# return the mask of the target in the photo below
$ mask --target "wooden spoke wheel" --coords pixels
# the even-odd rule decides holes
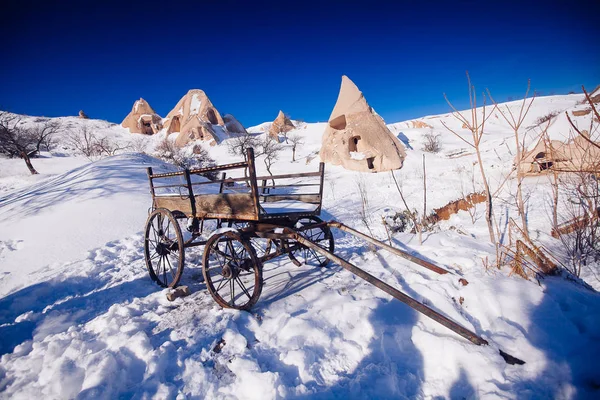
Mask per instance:
[[[257,257],[260,258],[270,253],[272,246],[272,242],[270,239],[266,239],[255,237],[249,239],[251,244],[255,251]],[[228,226],[240,230],[249,226],[251,223],[244,222],[229,221]]]
[[[307,239],[315,243],[322,248],[332,253],[334,252],[334,239],[329,227],[325,225],[305,230],[300,230],[299,233]],[[294,243],[292,246],[299,245],[300,248],[290,251],[289,255],[291,259],[300,262],[299,258],[302,259],[305,264],[314,266],[323,267],[327,266],[330,260],[309,247]],[[315,216],[302,217],[297,221],[296,226],[298,228],[309,225],[323,222],[321,219]]]
[[[243,238],[239,233],[232,231],[227,231],[211,237],[206,244],[203,256],[203,273],[208,291],[217,303],[223,307],[244,310],[250,309],[259,299],[263,287],[262,265],[258,259],[254,248],[249,241]]]
[[[184,249],[182,232],[179,225],[171,212],[165,209],[157,209],[150,214],[146,223],[144,247],[146,264],[150,277],[161,286],[166,287],[174,287],[180,282],[184,267]]]

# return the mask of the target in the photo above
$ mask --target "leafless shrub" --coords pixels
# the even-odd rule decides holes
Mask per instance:
[[[433,153],[438,153],[441,149],[440,134],[436,134],[432,131],[431,131],[424,134],[424,138],[423,151]]]
[[[600,261],[600,184],[598,178],[592,174],[580,172],[561,177],[561,194],[566,200],[566,209],[563,215],[567,217],[569,221],[564,228],[564,233],[558,235],[566,250],[569,260],[569,271],[579,277],[582,270],[592,263]]]
[[[128,145],[128,149],[134,152],[141,153],[145,153],[148,151],[149,143],[147,137],[144,136],[146,135],[134,135],[134,137],[130,140]]]
[[[359,216],[361,221],[365,226],[368,230],[371,236],[374,236],[371,229],[372,221],[371,215],[372,215],[369,199],[368,191],[366,183],[361,173],[355,182],[360,198],[360,203]]]
[[[83,155],[91,161],[104,157],[113,156],[121,151],[129,149],[128,145],[122,145],[108,137],[101,137],[86,125],[82,125],[76,130],[72,130],[67,136],[67,144],[74,148],[79,153]]]
[[[550,121],[558,115],[560,113],[557,111],[555,112],[551,112],[547,114],[536,119],[536,120],[534,123],[535,126],[539,126],[545,123]]]
[[[166,137],[157,144],[152,155],[165,161],[186,169],[211,167],[215,165],[215,161],[211,158],[206,150],[200,144],[191,144],[183,148],[176,147],[175,142]],[[214,174],[206,174],[205,176],[211,179],[215,179]]]

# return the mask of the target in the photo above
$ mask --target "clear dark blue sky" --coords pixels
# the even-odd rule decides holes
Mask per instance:
[[[442,95],[445,91],[461,108],[467,104],[465,69],[469,71],[478,90],[488,86],[498,101],[522,95],[529,77],[533,87],[544,94],[577,92],[582,84],[591,89],[600,83],[600,25],[598,1],[538,2],[489,1],[436,3],[415,1],[367,1],[359,5],[340,1],[302,2],[218,1],[174,2],[163,3],[123,1],[116,3],[82,0],[75,2],[40,2],[4,0],[1,7],[0,42],[0,108],[24,114],[53,116],[76,115],[81,108],[92,117],[120,123],[140,96],[146,99],[163,117],[190,88],[203,89],[221,113],[233,113],[246,127],[275,118],[280,108],[295,118],[312,122],[327,120],[336,99],[342,74],[346,74],[357,84],[375,110],[389,122],[448,111]]]

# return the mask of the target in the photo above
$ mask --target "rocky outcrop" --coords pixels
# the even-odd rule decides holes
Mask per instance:
[[[81,110],[79,112],[79,118],[84,119],[89,119],[88,115],[83,112],[85,111]]]
[[[206,141],[213,145],[221,141],[222,137],[217,134],[217,130],[226,133],[225,122],[204,91],[197,89],[192,89],[184,96],[180,100],[174,108],[169,113],[165,119],[164,126],[168,134],[180,132],[176,142],[177,146],[183,146],[193,140],[201,140]],[[216,126],[222,127],[224,129],[217,129]]]
[[[279,133],[286,133],[296,128],[295,127],[292,121],[280,110],[278,115],[271,125],[269,129],[269,135],[277,139]]]
[[[382,118],[368,105],[362,93],[348,77],[343,76],[340,90],[337,101],[329,119],[327,127],[323,136],[320,156],[322,161],[336,165],[341,165],[347,169],[368,172],[374,172],[387,171],[401,168],[406,155],[403,144],[389,131]]]
[[[128,128],[131,133],[138,133],[150,135],[157,133],[162,127],[162,119],[143,98],[141,98],[135,102],[130,113],[126,117],[121,124],[124,128]]]
[[[230,114],[224,114],[223,118],[225,125],[226,128],[229,133],[245,134],[247,132],[243,125],[232,115]]]

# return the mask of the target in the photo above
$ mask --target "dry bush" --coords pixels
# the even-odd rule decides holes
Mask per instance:
[[[592,263],[600,262],[600,217],[600,181],[594,174],[580,172],[566,175],[560,178],[561,188],[561,196],[566,199],[566,209],[563,214],[570,222],[570,226],[565,229],[563,234],[557,234],[566,250],[569,260],[568,270],[576,276],[580,276],[582,270]],[[560,225],[557,230],[561,229]]]
[[[559,113],[558,111],[554,112],[551,112],[547,114],[536,119],[536,120],[534,123],[535,126],[538,126],[550,121],[551,120],[556,117]]]
[[[216,165],[214,160],[210,156],[208,152],[199,144],[190,144],[182,148],[177,147],[174,142],[167,137],[158,143],[154,149],[153,156],[184,169],[204,168]],[[207,173],[202,175],[212,180],[216,179],[216,173]]]
[[[432,131],[425,133],[424,138],[423,151],[431,153],[438,153],[441,149],[441,145],[440,134],[436,134]]]
[[[78,153],[83,155],[91,161],[104,157],[113,156],[120,152],[129,148],[128,145],[121,145],[117,142],[112,140],[108,137],[101,137],[91,129],[85,125],[76,130],[71,130],[68,134],[66,140],[67,144],[74,148]]]
[[[373,235],[371,228],[372,221],[371,216],[372,214],[369,201],[369,196],[366,182],[362,175],[358,175],[357,179],[355,182],[360,198],[360,203],[359,216],[361,221],[365,226],[368,230],[372,237]]]

